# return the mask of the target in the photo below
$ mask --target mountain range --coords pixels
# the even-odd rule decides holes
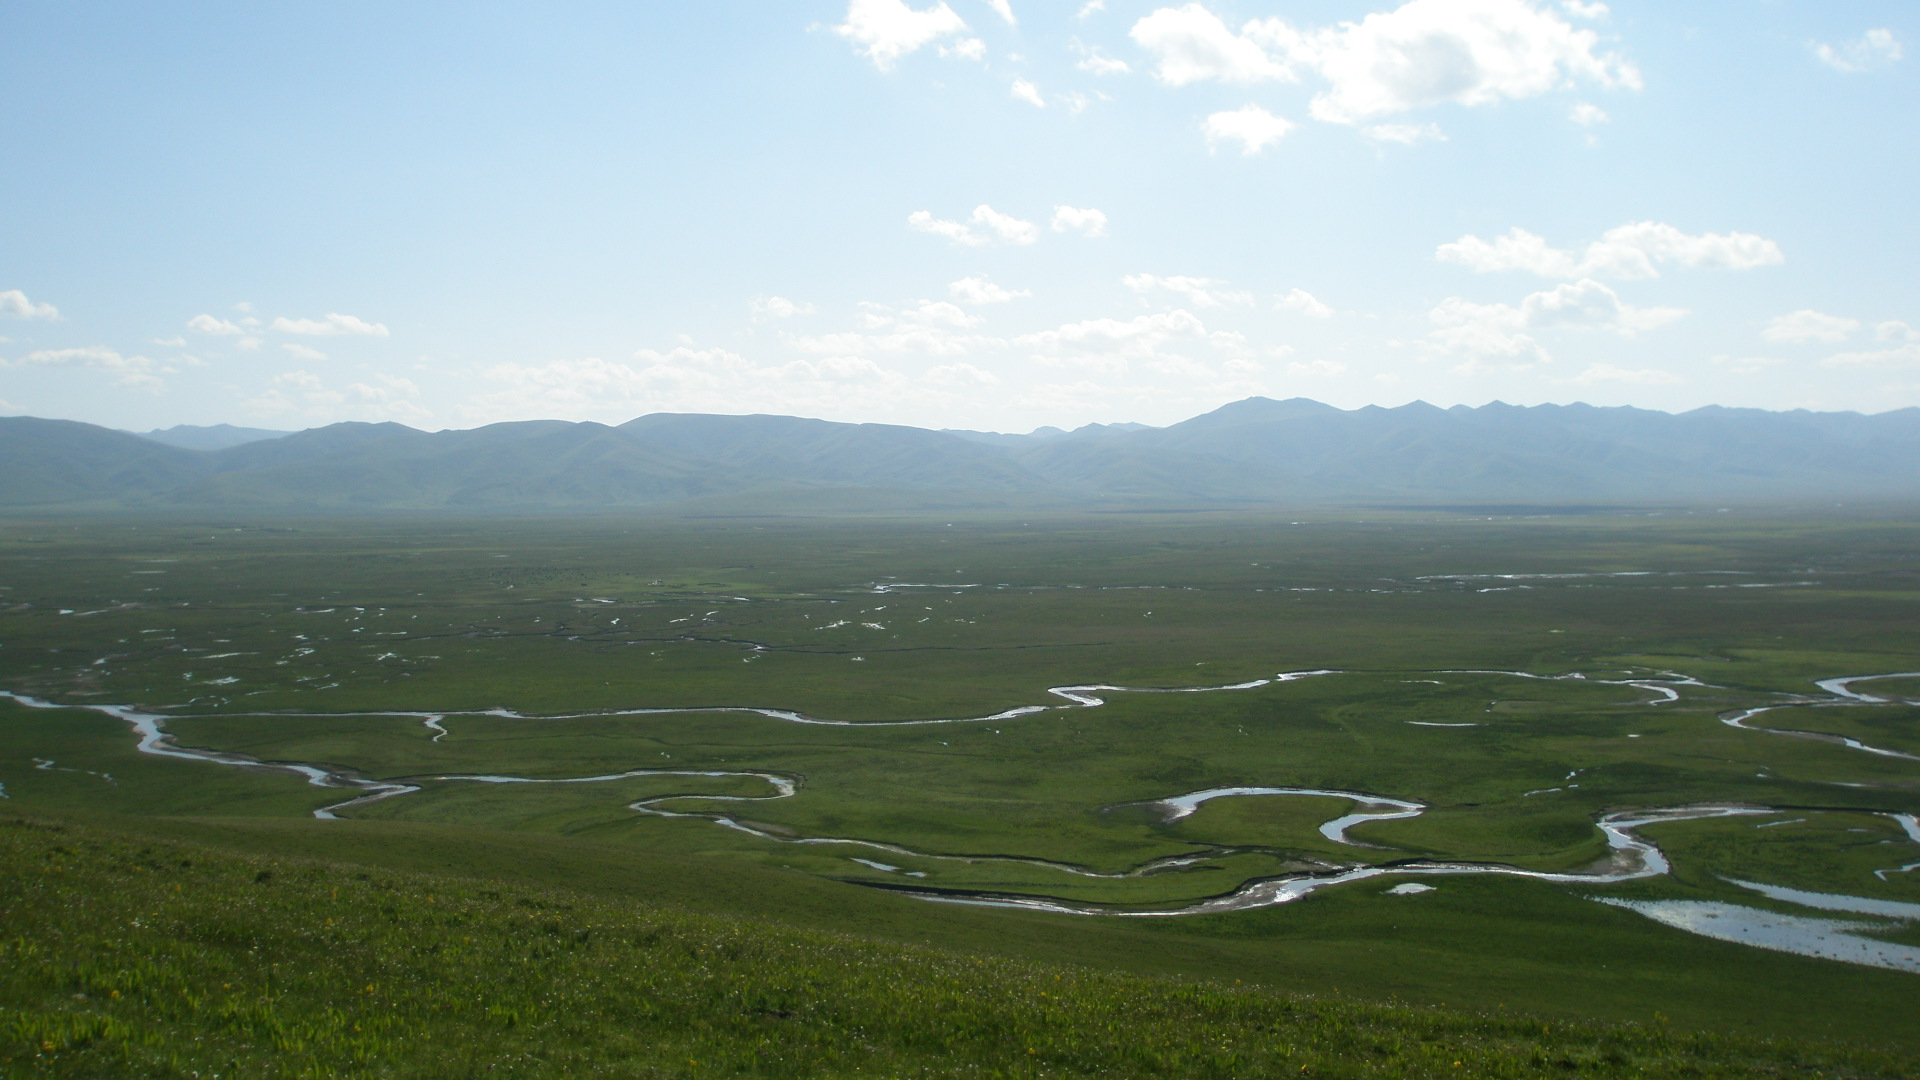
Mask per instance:
[[[1920,407],[1872,415],[1707,407],[1682,414],[1585,404],[1438,408],[1424,403],[1344,410],[1309,400],[1248,398],[1165,428],[1120,423],[1016,435],[757,415],[652,414],[618,425],[535,420],[429,433],[393,423],[343,423],[291,433],[239,428],[176,428],[140,435],[76,422],[25,417],[0,417],[0,509],[206,508],[312,511],[427,509],[527,511],[656,507],[681,512],[823,511],[846,508],[1368,504],[1608,504],[1710,501],[1901,500],[1920,498]]]

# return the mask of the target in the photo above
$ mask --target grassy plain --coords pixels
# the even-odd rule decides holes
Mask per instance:
[[[1920,522],[1896,512],[1835,517],[1785,512],[1521,517],[1466,513],[1258,514],[783,520],[44,521],[0,526],[0,688],[67,704],[133,703],[165,711],[178,743],[410,782],[422,790],[314,821],[311,812],[351,795],[276,773],[137,755],[126,724],[94,713],[0,705],[0,776],[11,810],[231,849],[571,891],[596,903],[627,899],[998,957],[1455,1008],[1674,1024],[1691,1030],[1804,1036],[1920,1050],[1920,1023],[1900,1007],[1920,976],[1758,950],[1685,934],[1589,897],[1768,903],[1724,878],[1920,902],[1920,872],[1875,874],[1920,858],[1890,814],[1920,812],[1920,769],[1911,761],[1724,726],[1720,713],[1817,692],[1815,678],[1920,670]],[[1597,814],[1708,801],[1763,804],[1779,813],[1649,827],[1674,861],[1673,875],[1611,886],[1452,876],[1421,896],[1386,894],[1391,878],[1335,888],[1275,909],[1175,918],[1080,917],[929,903],[870,885],[1036,894],[1125,907],[1186,903],[1304,867],[1433,857],[1572,871],[1605,854]],[[1419,818],[1361,824],[1339,845],[1317,831],[1345,800],[1284,795],[1217,800],[1173,824],[1138,803],[1229,784],[1363,791],[1427,804]],[[1752,725],[1826,731],[1914,753],[1916,710],[1892,706],[1776,709]],[[1108,703],[985,722],[892,726],[1067,702],[1046,688],[1095,682],[1145,688],[1215,686],[1322,668],[1340,672],[1255,688],[1190,694],[1102,693]],[[505,785],[432,778],[485,773],[554,780],[646,769],[768,772],[799,784],[791,799],[751,777],[650,776],[597,783]],[[854,725],[807,725],[737,711],[610,715],[616,709],[730,707],[783,709]],[[1050,864],[1115,875],[1159,857],[1205,855],[1179,872],[1100,879]],[[1616,679],[1695,677],[1676,703]],[[793,840],[871,840],[915,853]],[[538,718],[449,714],[494,708]],[[724,814],[764,835],[715,825]]]

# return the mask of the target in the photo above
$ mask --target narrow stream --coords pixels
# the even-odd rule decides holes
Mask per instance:
[[[1836,707],[1897,704],[1916,705],[1920,703],[1909,699],[1866,694],[1852,689],[1854,683],[1893,679],[1920,678],[1920,672],[1851,676],[1817,680],[1815,684],[1832,696],[1825,699],[1797,695],[1790,701],[1729,712],[1718,717],[1723,724],[1743,730],[1829,743],[1880,756],[1920,762],[1920,755],[1871,746],[1853,738],[1826,733],[1791,729],[1750,726],[1747,722],[1767,712],[1782,708],[1805,707]]]

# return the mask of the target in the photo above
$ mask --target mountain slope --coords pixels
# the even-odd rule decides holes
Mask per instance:
[[[343,423],[210,451],[187,450],[85,424],[20,417],[0,421],[0,506],[135,506],[315,509],[582,510],[687,504],[690,512],[832,512],[831,507],[908,507],[1480,502],[1529,503],[1920,498],[1920,408],[1873,415],[1706,408],[1683,414],[1583,405],[1436,407],[1423,403],[1346,411],[1305,399],[1247,398],[1163,429],[1117,424],[1017,436],[758,415],[652,414],[619,426],[535,420],[429,433],[393,423]]]
[[[1372,407],[1346,412],[1303,399],[1281,402],[1253,397],[1170,427],[1129,434],[1123,444],[1157,454],[1234,461],[1247,471],[1233,482],[1267,497],[1337,499],[1574,499],[1799,498],[1830,495],[1893,497],[1920,495],[1920,409],[1872,416],[1711,409],[1676,415],[1638,409],[1569,405],[1456,407],[1444,410],[1418,402],[1392,409]]]
[[[620,430],[661,448],[692,459],[724,465],[769,478],[790,481],[912,489],[1027,491],[1043,489],[1047,484],[994,448],[950,434],[911,427],[876,424],[846,424],[784,416],[753,415],[651,414],[623,424]]]
[[[426,433],[399,425],[336,425],[265,444],[252,444],[215,455],[221,475],[170,493],[172,502],[236,505],[283,503],[346,507],[583,508],[646,505],[740,488],[753,482],[730,469],[692,462],[647,446],[602,424],[535,421]]]
[[[150,492],[175,488],[211,470],[204,454],[163,445],[138,436],[76,422],[25,417],[0,418],[0,487],[0,505],[51,505],[140,498]]]

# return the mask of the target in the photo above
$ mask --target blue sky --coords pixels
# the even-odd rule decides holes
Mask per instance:
[[[843,420],[1013,430],[1101,421],[1173,422],[1253,393],[1340,404],[1593,402],[1681,410],[1708,404],[1875,412],[1920,404],[1917,9],[1897,2],[1474,0],[1219,0],[1161,3],[1013,0],[480,4],[12,3],[0,10],[0,201],[0,410],[140,429],[190,422],[297,428],[352,418],[438,428],[547,417],[615,422],[653,411],[778,412]]]

